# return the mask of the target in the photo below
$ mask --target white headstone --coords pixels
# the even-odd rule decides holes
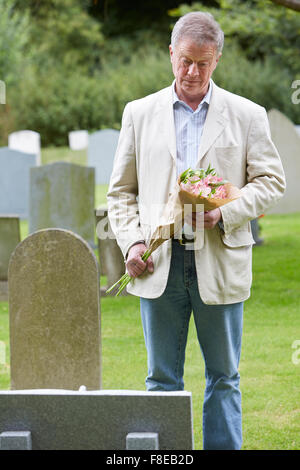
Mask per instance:
[[[39,133],[31,130],[22,130],[11,133],[8,137],[8,147],[14,150],[17,150],[26,153],[35,154],[37,157],[37,165],[41,165],[41,142]]]
[[[109,184],[110,178],[112,171],[114,158],[117,147],[119,136],[119,131],[112,129],[104,129],[94,133],[89,136],[88,153],[88,165],[96,168],[96,184]]]
[[[298,133],[300,137],[300,125],[295,125],[296,130]]]
[[[76,130],[78,131],[73,131],[69,132],[68,136],[69,138],[69,146],[71,150],[79,150],[86,149],[88,146],[88,131],[84,130]]]
[[[277,205],[268,211],[267,213],[276,213],[278,214],[298,212],[300,209],[300,187],[299,183],[300,179],[300,136],[297,132],[293,123],[283,114],[277,110],[273,109],[268,112],[268,115],[272,138],[272,139],[280,155],[285,173],[287,187],[284,195]]]

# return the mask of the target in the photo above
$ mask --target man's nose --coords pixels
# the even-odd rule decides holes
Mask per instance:
[[[197,76],[199,73],[198,67],[197,63],[192,63],[189,67],[189,68],[188,72],[190,76]]]

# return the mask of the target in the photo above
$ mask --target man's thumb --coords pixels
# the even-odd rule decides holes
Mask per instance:
[[[147,267],[149,272],[152,273],[153,273],[154,269],[154,265],[152,259],[153,258],[149,258],[147,261]]]

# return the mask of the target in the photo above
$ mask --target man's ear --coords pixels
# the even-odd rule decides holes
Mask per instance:
[[[215,66],[214,64],[213,72],[215,70],[218,64],[220,57],[221,59],[222,53],[220,52],[217,57],[215,61]]]
[[[169,46],[170,59],[172,63],[173,51],[171,44]]]
[[[217,65],[222,55],[222,53],[221,51],[218,55],[218,56],[216,60],[216,65]]]

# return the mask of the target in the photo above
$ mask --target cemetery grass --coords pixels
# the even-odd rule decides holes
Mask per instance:
[[[292,346],[295,340],[300,340],[299,318],[300,280],[299,264],[300,252],[300,214],[281,216],[270,215],[260,219],[264,241],[264,245],[253,249],[253,284],[251,297],[245,303],[243,345],[240,366],[243,412],[243,449],[273,450],[278,449],[288,450],[300,448],[299,376],[300,368],[300,355]],[[146,373],[146,354],[139,312],[139,300],[131,296],[117,298],[106,297],[101,299],[102,321],[102,345],[103,389],[145,389],[144,381]],[[192,392],[195,445],[196,449],[202,449],[202,408],[204,388],[204,365],[198,346],[194,324],[191,318],[186,356],[185,377],[185,389]],[[0,364],[0,389],[9,389],[9,335],[8,302],[0,302],[0,345],[5,343],[6,351],[5,364]]]

